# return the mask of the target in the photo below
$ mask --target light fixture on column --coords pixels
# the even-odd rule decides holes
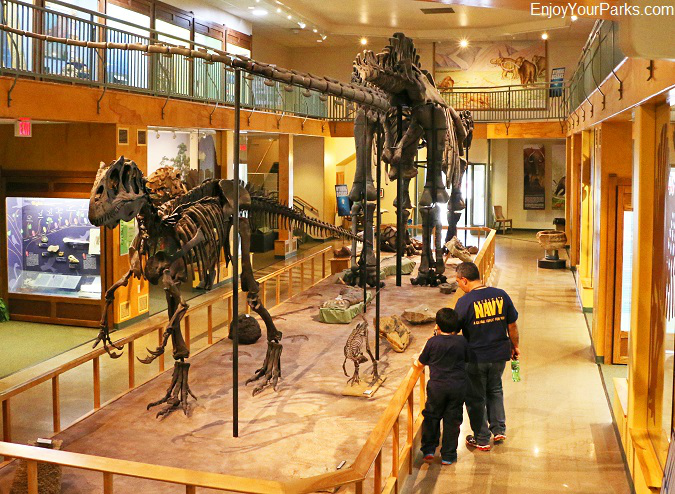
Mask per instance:
[[[459,42],[459,46],[462,48],[467,48],[469,45],[468,39],[464,38],[462,38]]]
[[[542,40],[547,40],[549,36],[548,35],[545,31],[541,36]]]
[[[367,38],[364,37],[360,39],[360,44],[364,46],[368,44],[368,42]]]

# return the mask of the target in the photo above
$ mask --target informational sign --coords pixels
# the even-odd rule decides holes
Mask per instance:
[[[524,146],[524,180],[523,209],[528,210],[545,210],[545,152],[544,145],[540,144],[528,144]]]
[[[551,84],[549,94],[550,97],[558,97],[562,96],[563,87],[564,81],[565,68],[563,67],[552,69],[551,78]]]
[[[128,222],[120,219],[120,255],[128,255],[130,247],[136,235],[136,221],[137,220],[133,219]]]
[[[100,240],[100,228],[91,228],[90,230],[88,252],[89,255],[100,255],[101,251]]]
[[[343,217],[350,216],[351,208],[351,202],[348,196],[349,195],[348,188],[347,184],[339,184],[335,186],[336,194],[337,205],[338,215]]]

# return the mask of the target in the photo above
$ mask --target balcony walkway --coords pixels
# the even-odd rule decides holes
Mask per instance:
[[[460,442],[458,464],[441,468],[439,457],[431,466],[422,463],[418,452],[415,470],[404,491],[424,494],[473,493],[630,493],[630,489],[611,415],[597,366],[594,362],[588,331],[577,301],[573,277],[569,271],[537,270],[536,259],[544,253],[530,235],[530,242],[514,237],[499,237],[497,241],[496,278],[495,284],[509,293],[520,314],[519,325],[521,337],[521,382],[513,383],[506,372],[504,380],[508,439],[505,444],[494,447],[490,452],[470,451]],[[471,433],[466,413],[460,439]]]

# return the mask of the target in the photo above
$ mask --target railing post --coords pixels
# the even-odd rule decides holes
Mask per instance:
[[[2,425],[3,431],[3,441],[7,442],[11,442],[11,413],[10,398],[6,398],[6,399],[2,401],[2,411],[3,421]]]
[[[406,443],[410,449],[410,453],[408,459],[408,473],[412,475],[413,467],[413,446],[414,424],[414,390],[409,394],[407,401],[407,436]]]
[[[213,331],[212,304],[210,304],[207,308],[207,333],[208,331],[207,341],[209,345],[213,344]]]
[[[267,298],[267,294],[266,296],[267,288],[267,281],[263,281],[261,284],[262,296],[262,303],[266,308]]]
[[[27,490],[28,494],[38,494],[38,471],[37,469],[38,465],[37,461],[33,460],[27,460],[26,463],[27,485]]]
[[[292,296],[293,292],[293,282],[292,269],[294,268],[289,268],[288,273],[288,280],[289,285],[288,296],[289,300]]]
[[[133,389],[135,386],[135,362],[134,341],[130,341],[128,344],[128,349],[127,353],[128,357],[128,381],[129,389]]]
[[[191,329],[190,324],[190,316],[188,313],[185,317],[184,330],[185,338],[185,342],[188,350],[190,350],[190,341],[191,337],[190,332]]]
[[[424,407],[426,403],[426,376],[423,368],[421,372],[420,379],[420,409],[421,411]]]
[[[228,325],[232,322],[233,314],[233,308],[232,297],[231,295],[227,298],[228,302]]]
[[[53,431],[56,433],[60,432],[61,429],[60,424],[60,395],[59,376],[57,375],[52,378],[52,401],[53,423]]]
[[[363,494],[363,481],[359,481],[355,483],[355,494]]]
[[[190,485],[186,485],[186,494],[196,494],[196,486]]]
[[[159,356],[158,360],[159,366],[159,371],[160,373],[164,371],[165,369],[165,364],[164,355],[163,353]],[[162,327],[158,328],[158,346],[161,346],[163,342],[163,332]]]
[[[280,301],[280,290],[281,276],[279,275],[277,275],[276,280],[276,301],[275,305],[279,305]]]
[[[322,279],[326,277],[326,252],[322,252]]]
[[[311,283],[312,287],[314,285],[315,277],[315,258],[314,255],[311,259]]]
[[[382,483],[382,451],[380,450],[377,455],[375,460],[374,469],[374,494],[381,494],[383,488]]]
[[[305,268],[305,262],[301,262],[300,267],[300,292],[303,292],[304,290],[304,285],[305,271],[304,266]]]
[[[113,474],[108,472],[104,472],[103,475],[103,493],[106,494],[113,494],[114,490],[113,483]]]
[[[397,418],[394,424],[392,434],[392,477],[397,478],[394,492],[398,494],[399,487],[398,480],[398,476],[400,465],[399,466],[400,441],[399,418]],[[411,448],[410,455],[412,458],[413,453]]]
[[[95,357],[92,361],[93,365],[93,391],[94,409],[99,409],[101,401],[100,398],[100,364],[99,357]]]

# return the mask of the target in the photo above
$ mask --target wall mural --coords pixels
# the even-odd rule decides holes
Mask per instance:
[[[516,85],[531,85],[538,82],[545,82],[547,77],[546,44],[542,41],[511,41],[507,42],[472,42],[468,48],[460,48],[454,43],[440,43],[436,45],[435,58],[435,71],[438,88],[448,90],[456,87],[486,87]]]
[[[543,144],[529,144],[524,146],[524,182],[523,209],[528,210],[545,210],[545,150]]]

